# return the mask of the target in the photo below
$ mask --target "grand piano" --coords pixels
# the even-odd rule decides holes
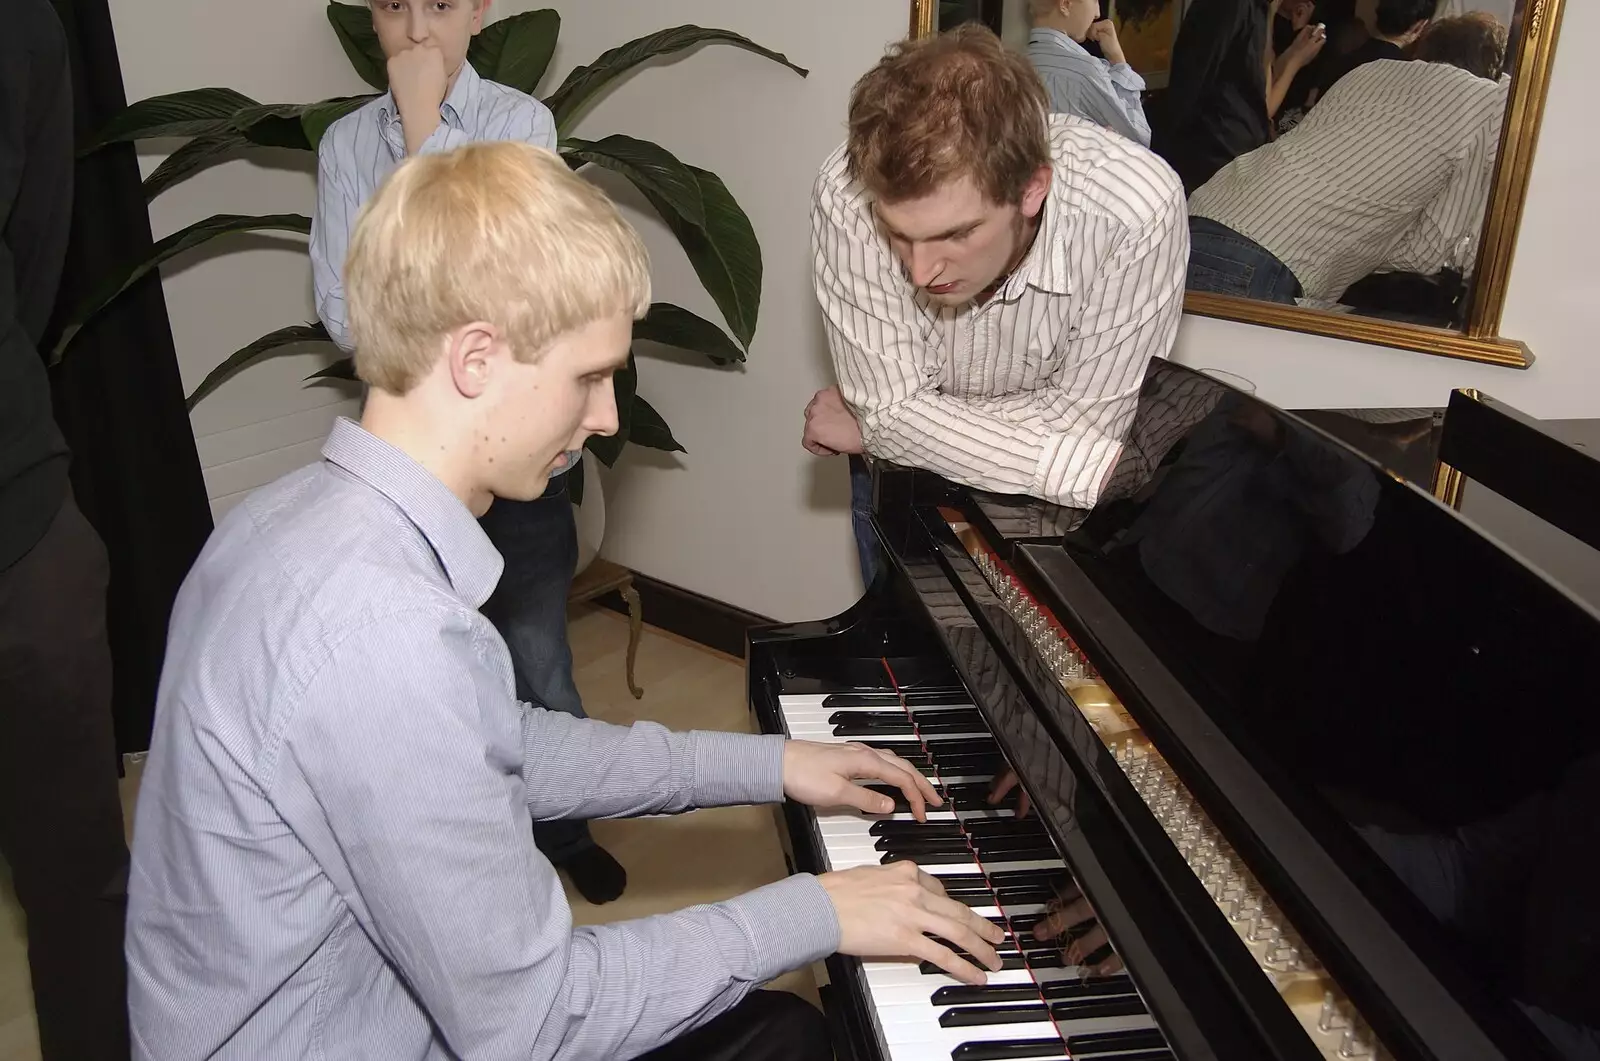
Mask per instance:
[[[1155,360],[1123,456],[1092,512],[966,489],[925,472],[876,464],[873,524],[888,563],[859,603],[828,621],[758,628],[747,638],[750,702],[763,730],[812,740],[863,741],[904,754],[932,779],[948,802],[927,821],[783,807],[793,865],[814,873],[910,858],[1007,932],[1003,970],[975,989],[924,966],[830,958],[824,999],[843,1061],[1377,1059],[1451,1061],[1600,1058],[1600,613],[1410,478],[1323,430],[1205,375]],[[1039,924],[1055,912],[1074,925],[1059,938]],[[1021,783],[997,803],[990,793],[1010,771]]]

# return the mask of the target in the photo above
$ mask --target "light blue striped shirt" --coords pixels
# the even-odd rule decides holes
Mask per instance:
[[[1151,134],[1140,96],[1146,86],[1143,78],[1126,63],[1111,64],[1092,55],[1068,35],[1052,28],[1036,27],[1030,32],[1028,56],[1047,89],[1053,112],[1076,115],[1112,130],[1146,147],[1150,144]]]
[[[817,879],[803,874],[724,902],[631,922],[574,929],[557,873],[533,843],[529,818],[619,816],[782,799],[782,738],[705,732],[673,733],[649,722],[621,728],[517,703],[507,647],[478,610],[499,579],[503,562],[467,508],[421,465],[346,419],[339,421],[317,462],[255,493],[222,521],[184,583],[174,609],[152,744],[137,808],[127,932],[130,1011],[136,1061],[279,1058],[521,1061],[632,1058],[728,1009],[759,983],[828,954],[840,943],[836,913]]]

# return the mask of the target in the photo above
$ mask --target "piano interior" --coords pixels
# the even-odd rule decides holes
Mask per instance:
[[[841,1059],[1081,1058],[1090,1060],[1600,1058],[1600,907],[1593,884],[1600,841],[1600,677],[1600,617],[1428,494],[1312,426],[1206,376],[1154,361],[1122,457],[1092,511],[981,493],[920,471],[875,465],[874,523],[886,569],[859,604],[834,619],[754,630],[747,645],[752,706],[763,729],[809,740],[862,740],[913,760],[948,800],[929,820],[782,809],[794,867],[818,872],[910,858],[1007,932],[1003,968],[981,989],[958,984],[931,966],[829,959],[825,997]],[[1020,785],[1001,800],[990,795],[1009,772]]]

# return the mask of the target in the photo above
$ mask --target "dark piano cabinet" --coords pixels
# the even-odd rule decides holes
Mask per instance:
[[[1600,1059],[1600,713],[1600,618],[1430,495],[1318,428],[1208,378],[1159,360],[1152,364],[1129,443],[1098,507],[1084,512],[968,490],[925,473],[877,465],[874,525],[891,564],[861,603],[837,619],[754,631],[749,642],[751,699],[764,731],[785,732],[784,698],[855,689],[960,687],[977,707],[1160,1031],[1157,1058]],[[828,963],[841,1056],[940,1057],[890,1048],[860,963],[838,957]],[[830,841],[807,810],[784,811],[797,867],[828,869]]]

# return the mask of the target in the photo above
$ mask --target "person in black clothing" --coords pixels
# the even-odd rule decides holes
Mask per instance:
[[[1302,18],[1293,43],[1278,57],[1273,49],[1270,30],[1281,0],[1194,0],[1184,17],[1174,48],[1168,87],[1152,124],[1152,149],[1173,167],[1190,193],[1235,158],[1267,143],[1272,135],[1268,61],[1277,58],[1274,78],[1291,79],[1321,48],[1320,32]],[[1302,0],[1292,0],[1296,11],[1307,6]]]
[[[9,865],[27,925],[29,962],[44,1061],[110,1061],[129,1057],[123,939],[128,860],[118,791],[111,705],[111,663],[106,631],[107,554],[73,499],[68,481],[69,451],[52,414],[51,390],[39,347],[54,301],[70,233],[74,155],[71,91],[66,34],[49,0],[20,0],[8,5],[5,34],[0,34],[0,420],[0,854]]]
[[[1437,14],[1439,0],[1378,0],[1372,27],[1366,40],[1347,53],[1324,64],[1307,102],[1308,108],[1326,94],[1339,79],[1352,70],[1364,64],[1382,59],[1406,60],[1408,48],[1418,39]]]

